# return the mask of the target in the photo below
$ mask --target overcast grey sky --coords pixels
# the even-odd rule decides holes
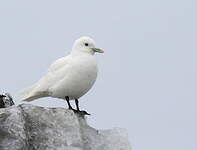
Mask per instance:
[[[0,50],[1,54],[0,65],[1,70],[0,85],[0,92],[10,92],[13,96],[20,90],[32,84],[45,74],[48,66],[56,59],[69,53],[74,40],[84,35],[91,36],[97,43],[97,47],[101,47],[105,50],[105,54],[97,55],[99,66],[99,73],[97,82],[88,94],[81,98],[81,108],[85,109],[92,114],[88,119],[89,124],[96,128],[106,129],[107,128],[119,127],[127,129],[133,150],[197,150],[197,78],[197,41],[197,1],[191,0],[140,0],[136,1],[126,0],[117,1],[107,0],[98,0],[100,1],[88,0],[69,1],[61,0],[36,0],[32,1],[22,0],[5,0],[0,2]],[[46,98],[35,101],[30,104],[53,107],[67,107],[66,102],[57,99]],[[17,104],[21,103],[19,99],[15,98]]]

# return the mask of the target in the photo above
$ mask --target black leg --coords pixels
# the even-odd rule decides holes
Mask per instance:
[[[75,99],[75,103],[77,108],[77,111],[81,111],[79,109],[79,103],[78,99]]]
[[[79,107],[79,103],[78,99],[75,99],[75,103],[77,108],[77,110],[73,109],[71,105],[69,100],[69,96],[66,96],[65,98],[67,102],[69,109],[71,109],[76,113],[77,113],[82,116],[87,115],[91,115],[85,111],[80,111]]]
[[[75,99],[76,108],[77,108],[76,112],[81,115],[83,116],[86,115],[91,115],[85,111],[80,111],[79,106],[79,100],[77,99]]]
[[[73,109],[70,103],[69,98],[68,96],[64,97],[66,98],[67,103],[69,107],[69,109],[72,109],[73,111]]]

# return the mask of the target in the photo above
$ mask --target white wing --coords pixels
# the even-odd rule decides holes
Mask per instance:
[[[63,57],[57,60],[49,66],[48,73],[43,77],[36,83],[32,86],[29,88],[25,89],[19,93],[22,95],[24,95],[23,96],[22,100],[27,101],[31,101],[38,98],[49,96],[50,94],[48,90],[51,85],[56,83],[58,79],[62,79],[61,78],[66,75],[60,74],[58,74],[59,70],[61,70],[67,66],[69,59],[69,56]]]
[[[54,72],[67,64],[67,57],[69,56],[64,56],[66,57],[63,57],[57,60],[51,64],[48,70],[48,72]]]

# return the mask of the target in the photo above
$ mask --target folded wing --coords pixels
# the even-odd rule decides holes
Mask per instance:
[[[25,101],[31,101],[39,98],[44,97],[50,96],[50,92],[49,90],[50,86],[54,84],[65,75],[60,74],[62,73],[57,73],[67,66],[68,62],[69,59],[66,57],[64,57],[57,60],[53,63],[50,66],[46,75],[43,77],[37,82],[32,86],[28,88],[23,90],[20,92],[18,93],[22,96],[22,100]]]

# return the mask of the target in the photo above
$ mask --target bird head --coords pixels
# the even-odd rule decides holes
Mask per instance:
[[[96,53],[96,52],[99,53],[104,53],[104,51],[102,49],[94,47],[96,46],[94,45],[96,45],[94,40],[88,37],[82,37],[78,39],[74,42],[74,44],[72,50],[72,52],[82,52],[92,54],[92,55]]]

